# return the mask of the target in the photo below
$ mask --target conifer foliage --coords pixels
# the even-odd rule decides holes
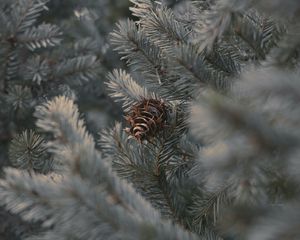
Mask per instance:
[[[48,137],[35,129],[33,114],[35,107],[51,99],[57,95],[65,95],[74,99],[85,113],[90,122],[95,122],[94,117],[103,116],[102,124],[97,118],[97,127],[104,124],[118,111],[112,111],[108,108],[112,103],[103,89],[103,80],[107,72],[105,69],[118,62],[116,55],[108,54],[108,46],[106,37],[112,26],[113,18],[117,18],[120,14],[122,4],[119,6],[120,10],[110,9],[110,2],[105,0],[97,1],[87,1],[82,5],[83,1],[71,0],[62,1],[58,0],[14,0],[10,1],[4,0],[0,2],[0,174],[3,178],[2,167],[8,165],[20,168],[32,174],[32,172],[49,173],[59,167],[49,153],[46,145]],[[36,231],[37,224],[31,229],[30,224],[23,224],[20,219],[6,212],[0,207],[0,238],[17,239],[27,230]],[[93,128],[95,134],[99,130],[95,127]],[[14,222],[19,224],[10,224]]]
[[[210,0],[181,1],[176,5],[150,0],[132,0],[131,10],[135,20],[121,20],[109,36],[111,44],[128,66],[127,70],[116,69],[108,74],[106,85],[111,97],[122,104],[126,121],[116,123],[112,128],[101,131],[98,141],[89,133],[73,99],[67,96],[59,96],[35,108],[36,126],[51,138],[43,145],[38,136],[31,136],[36,146],[35,152],[42,156],[46,147],[51,159],[60,168],[53,168],[43,174],[9,168],[5,169],[5,179],[0,180],[0,203],[13,213],[19,214],[28,221],[40,221],[43,225],[43,232],[29,239],[197,239],[250,239],[294,239],[300,239],[299,151],[300,135],[299,129],[300,117],[299,105],[300,87],[299,54],[300,40],[299,35],[300,5],[297,0],[279,1]],[[28,163],[25,156],[23,162],[20,167]],[[21,140],[13,144],[22,144]]]
[[[0,129],[1,141],[4,143],[11,139],[12,136],[28,128],[34,128],[32,114],[35,107],[54,96],[62,94],[69,95],[74,95],[73,91],[84,83],[90,82],[98,77],[101,70],[100,57],[96,55],[96,51],[92,49],[93,41],[86,36],[75,37],[71,38],[68,34],[63,32],[63,27],[52,23],[44,23],[48,10],[49,0],[14,0],[10,1],[1,1],[0,6],[0,99],[1,107],[0,111],[1,119]],[[72,22],[76,22],[79,27],[85,20],[74,19]]]

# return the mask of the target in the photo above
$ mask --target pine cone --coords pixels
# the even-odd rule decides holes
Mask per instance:
[[[156,135],[159,131],[165,127],[167,119],[167,107],[162,100],[150,99],[144,99],[143,101],[133,106],[127,116],[125,116],[126,121],[130,124],[131,128],[127,128],[124,130],[140,142],[147,140],[152,137]]]

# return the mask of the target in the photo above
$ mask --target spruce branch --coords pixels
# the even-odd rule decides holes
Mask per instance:
[[[94,55],[89,54],[89,55],[75,57],[73,58],[65,59],[59,63],[55,66],[54,65],[53,77],[58,80],[64,79],[66,81],[71,85],[80,85],[91,80],[96,78],[98,74],[99,68],[100,63],[96,56]]]
[[[17,85],[9,87],[8,92],[8,93],[5,97],[7,104],[9,104],[15,112],[21,111],[22,112],[26,111],[31,105],[32,103],[32,94],[29,88],[20,86],[21,85]]]
[[[79,118],[79,113],[77,108],[75,104],[69,99],[64,96],[60,97],[57,97],[50,101],[36,108],[35,117],[38,119],[36,125],[45,131],[53,133],[55,138],[59,141],[64,142],[69,142],[75,145],[77,143],[89,143],[93,148],[93,141],[92,137],[88,134],[86,132],[83,120]]]
[[[201,82],[209,82],[211,78],[215,83],[210,84],[219,89],[226,89],[228,86],[225,79],[229,74],[226,65],[237,66],[235,69],[239,67],[234,58],[228,55],[222,55],[218,49],[210,53],[206,51],[200,53],[198,44],[191,43],[189,33],[192,31],[185,28],[182,23],[178,22],[175,18],[174,14],[171,9],[162,8],[152,12],[147,18],[142,18],[141,24],[142,28],[141,29],[150,40],[161,49],[162,52],[166,59],[168,59],[167,64],[166,73],[174,72],[174,71],[180,75],[185,75],[185,73],[189,72],[189,76]],[[172,85],[168,83],[168,78],[170,78],[173,85],[174,85],[174,77],[167,74],[164,75],[166,79],[162,78],[166,83],[161,85],[163,86]],[[184,83],[179,84],[178,82],[176,85],[184,85]],[[238,72],[236,71],[230,73],[235,74]],[[181,70],[178,66],[182,66]],[[203,72],[201,76],[198,75]]]
[[[149,92],[146,88],[141,86],[135,81],[133,79],[130,75],[123,70],[119,70],[115,69],[112,73],[109,73],[108,78],[109,82],[105,83],[107,87],[110,92],[110,96],[114,98],[118,101],[123,102],[123,107],[125,111],[129,111],[129,110],[133,103],[139,102],[143,99],[156,99],[157,97],[155,93],[153,93]]]
[[[160,219],[159,213],[155,210],[136,193],[131,186],[117,177],[112,171],[109,165],[100,158],[100,154],[95,150],[92,137],[86,132],[83,121],[79,119],[79,114],[77,109],[72,101],[64,97],[60,97],[37,109],[35,116],[38,118],[37,125],[47,131],[51,132],[55,135],[56,140],[50,144],[51,148],[55,155],[64,157],[68,162],[69,167],[72,173],[89,182],[96,186],[102,184],[110,199],[114,199],[114,203],[117,203],[123,210],[129,211],[129,217],[131,211],[135,212],[143,219],[147,219],[146,223],[150,225],[154,235],[153,237],[159,237],[159,239],[167,239],[178,238],[187,239],[194,236],[188,234],[177,228],[174,232],[170,234],[170,230],[176,228],[168,222],[165,222]],[[158,228],[158,223],[162,223],[161,227]],[[135,219],[133,223],[138,224]],[[64,144],[65,147],[60,146]]]
[[[274,47],[275,47],[280,36],[284,30],[283,26],[275,23],[272,19],[264,16],[260,16],[256,10],[250,9],[246,14],[242,16],[243,15],[238,14],[237,18],[241,18],[241,20],[235,21],[239,23],[234,25],[234,31],[237,36],[249,46],[256,58],[260,60],[264,60],[269,51]]]
[[[144,34],[136,25],[134,21],[128,20],[126,21],[120,21],[117,25],[117,29],[111,33],[111,43],[115,48],[116,51],[123,56],[120,60],[124,59],[127,60],[128,66],[132,67],[132,70],[141,72],[145,77],[147,82],[150,77],[153,82],[159,83],[164,74],[164,66],[163,57],[160,49],[151,43]]]
[[[266,56],[270,49],[275,46],[278,39],[283,30],[283,26],[274,22],[272,18],[258,14],[257,10],[251,8],[254,4],[250,2],[243,1],[239,1],[235,4],[228,1],[221,2],[219,1],[203,14],[198,23],[196,38],[198,41],[200,39],[201,44],[200,49],[205,49],[212,50],[214,45],[218,45],[217,39],[221,43],[226,37],[232,35],[228,32],[232,31],[233,35],[237,36],[240,42],[247,45],[256,57],[253,58],[263,60]]]
[[[181,23],[177,21],[172,10],[167,8],[163,8],[159,9],[157,7],[156,11],[152,11],[147,15],[145,15],[145,18],[142,18],[141,25],[146,34],[149,39],[163,51],[171,56],[173,55],[173,49],[182,43],[187,43],[189,32]]]
[[[154,207],[160,210],[165,217],[178,219],[178,222],[184,222],[183,218],[180,214],[184,215],[183,213],[179,213],[181,208],[175,208],[182,203],[181,197],[176,195],[177,191],[173,188],[183,180],[188,168],[188,162],[182,151],[182,159],[176,157],[181,150],[178,146],[180,141],[179,135],[183,135],[186,130],[186,121],[178,109],[173,115],[172,125],[166,128],[165,132],[143,146],[138,144],[134,141],[129,141],[126,135],[122,130],[121,126],[118,122],[113,129],[104,131],[102,134],[99,142],[100,148],[104,150],[105,155],[109,155],[113,154],[114,158],[112,163],[112,168],[117,172],[119,176],[130,181],[141,194],[152,203]]]
[[[9,168],[5,170],[6,178],[5,180],[1,179],[0,184],[1,206],[5,205],[7,209],[13,213],[18,213],[25,219],[33,221],[45,220],[49,217],[49,225],[52,225],[51,216],[53,212],[49,207],[49,203],[50,199],[54,196],[55,190],[52,185],[56,184],[47,177],[43,175],[31,175],[30,173],[22,171],[15,169]]]
[[[53,133],[56,139],[55,142],[50,143],[50,145],[56,155],[67,154],[71,154],[63,156],[64,158],[69,160],[70,168],[75,173],[79,174],[82,178],[86,178],[95,183],[101,179],[109,184],[107,187],[112,189],[110,191],[124,191],[121,195],[127,192],[120,188],[122,186],[127,188],[126,184],[122,182],[118,182],[118,180],[111,171],[108,165],[100,159],[100,155],[94,148],[94,144],[93,139],[86,131],[83,120],[79,119],[79,113],[77,108],[72,101],[64,97],[59,97],[45,105],[37,108],[35,115],[38,118],[37,125],[45,131]],[[76,152],[71,149],[76,146],[77,150]],[[127,195],[124,195],[125,199],[129,200]],[[141,203],[136,205],[137,208]],[[64,146],[69,146],[68,149]],[[61,144],[65,144],[62,147]]]
[[[221,213],[220,214],[221,209],[229,205],[230,202],[228,198],[228,193],[229,187],[225,186],[213,192],[205,191],[200,195],[194,195],[194,200],[192,206],[190,207],[190,211],[193,219],[193,223],[198,228],[200,232],[204,233],[207,228],[212,228],[216,225]]]
[[[17,37],[17,41],[22,44],[25,44],[28,48],[28,49],[32,51],[41,48],[52,47],[56,46],[60,44],[61,40],[60,38],[62,34],[60,30],[57,26],[49,24],[44,23],[37,26],[38,27],[34,27],[24,30],[26,31]]]
[[[208,85],[218,90],[224,90],[229,88],[231,84],[227,78],[228,74],[222,71],[216,70],[213,65],[208,62],[206,57],[202,54],[197,52],[196,48],[192,45],[188,44],[189,45],[183,45],[176,51],[175,62],[177,63],[171,63],[170,66],[175,66],[171,69],[177,72],[183,79],[186,78],[191,82],[190,84],[197,83],[196,85],[201,87]]]
[[[17,47],[13,46],[11,46],[6,49],[3,57],[1,60],[3,68],[2,69],[1,75],[3,76],[3,82],[4,80],[3,87],[3,92],[6,93],[7,93],[10,81],[16,79],[17,75],[18,75],[18,71],[20,63],[20,61],[18,57],[18,51]]]
[[[42,173],[46,173],[53,169],[52,168],[53,161],[47,153],[47,149],[45,140],[39,135],[34,132],[35,131],[29,130],[31,131],[25,131],[19,135],[14,137],[10,145],[9,152],[10,160],[13,166],[22,169],[27,170],[30,172],[33,170]]]
[[[84,56],[91,53],[95,53],[100,54],[98,53],[103,52],[101,43],[100,43],[91,37],[85,37],[85,38],[77,40],[74,45],[75,54],[77,54],[81,56]],[[102,54],[99,58],[103,58]]]
[[[112,163],[112,168],[117,172],[119,176],[131,182],[140,194],[150,201],[155,208],[161,212],[164,217],[172,215],[172,207],[170,202],[169,195],[166,191],[165,186],[164,178],[159,169],[158,163],[153,161],[152,157],[147,157],[148,154],[144,153],[144,147],[135,143],[131,143],[127,141],[127,137],[123,131],[120,124],[116,124],[113,130],[105,133],[103,138],[100,141],[100,146],[105,149],[106,155],[108,152],[113,153],[114,159]]]
[[[51,72],[49,64],[47,60],[42,58],[40,55],[35,55],[27,60],[22,67],[22,72],[24,72],[24,80],[29,82],[30,83],[34,83],[38,85],[40,85],[44,82],[45,82],[49,79]]]
[[[159,6],[159,3],[151,0],[130,0],[130,2],[134,4],[134,7],[130,7],[130,9],[132,13],[132,15],[140,18],[145,17],[145,15],[149,13],[149,11],[153,10],[157,7],[155,6]]]
[[[17,2],[12,6],[13,9],[11,13],[12,20],[13,24],[13,29],[14,34],[18,34],[25,31],[28,27],[32,26],[37,20],[37,19],[43,11],[48,10],[47,6],[45,5],[50,1],[48,0],[21,0]]]

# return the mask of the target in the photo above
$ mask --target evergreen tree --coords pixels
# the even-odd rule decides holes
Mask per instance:
[[[150,0],[132,0],[131,10],[135,20],[120,21],[110,36],[110,42],[128,66],[128,71],[117,69],[108,74],[106,85],[111,97],[122,104],[126,121],[116,123],[111,129],[102,130],[97,142],[88,131],[76,105],[71,96],[59,96],[35,108],[36,126],[48,136],[47,143],[42,144],[38,136],[28,133],[34,139],[36,155],[50,154],[53,162],[47,171],[34,172],[29,169],[39,164],[29,166],[26,171],[9,168],[5,169],[5,179],[0,181],[0,192],[1,202],[8,210],[21,216],[26,220],[42,222],[43,230],[29,239],[206,239],[300,239],[299,194],[299,165],[300,115],[298,104],[300,93],[299,51],[300,41],[299,16],[300,4],[297,0],[284,1],[210,0],[182,1],[176,5]],[[15,141],[11,154],[25,149],[21,141]],[[20,167],[29,164],[21,159]]]
[[[38,132],[35,128],[33,113],[35,107],[51,99],[55,96],[62,94],[73,98],[80,107],[90,125],[90,129],[95,133],[118,114],[119,108],[114,107],[115,111],[111,111],[113,104],[104,90],[103,79],[111,65],[118,65],[118,60],[116,54],[112,54],[108,47],[107,36],[118,16],[126,13],[122,8],[127,9],[126,4],[119,4],[119,10],[112,9],[111,2],[105,0],[97,1],[85,1],[85,5],[78,1],[34,0],[16,0],[8,1],[0,1],[0,155],[0,172],[3,176],[2,167],[9,165],[26,170],[31,174],[32,170],[41,173],[47,173],[59,166],[47,151],[46,143],[48,136]],[[31,232],[30,225],[20,225],[20,220],[5,212],[0,208],[1,221],[0,239],[4,234],[9,239],[17,237],[27,231]],[[14,226],[13,222],[19,223]]]
[[[27,0],[25,1],[1,1],[1,31],[0,35],[1,39],[1,66],[1,107],[1,139],[4,143],[8,141],[15,132],[19,132],[27,128],[33,127],[33,122],[30,118],[34,107],[44,101],[52,95],[59,94],[59,88],[63,94],[68,88],[67,81],[72,79],[72,84],[76,82],[73,79],[79,80],[76,84],[84,79],[88,80],[94,74],[99,66],[96,56],[89,54],[85,56],[70,56],[73,47],[62,46],[62,40],[63,38],[61,29],[56,25],[39,21],[40,16],[47,8],[48,1],[35,1]]]
[[[88,113],[93,110],[101,108],[107,113],[112,112],[104,108],[105,105],[111,105],[105,92],[101,78],[105,78],[106,72],[111,68],[111,64],[119,64],[115,56],[110,53],[107,41],[107,36],[118,13],[112,13],[110,4],[106,1],[85,1],[85,5],[77,1],[65,1],[63,6],[61,1],[37,0],[11,1],[1,1],[0,9],[1,13],[0,23],[1,27],[0,34],[0,68],[1,72],[0,91],[1,116],[0,121],[0,140],[5,146],[13,136],[29,128],[34,128],[34,121],[32,114],[36,106],[50,99],[54,96],[63,94],[74,97],[84,112]],[[107,116],[110,117],[116,115],[118,111],[114,112]],[[6,155],[0,158],[5,162]],[[66,14],[60,13],[62,7]]]

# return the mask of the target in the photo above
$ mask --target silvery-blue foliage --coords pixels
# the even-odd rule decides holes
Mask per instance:
[[[300,113],[298,107],[300,93],[299,48],[299,3],[293,0],[281,2],[282,6],[278,7],[279,1],[250,1],[245,0],[227,1],[184,1],[170,6],[165,2],[146,0],[131,0],[134,20],[120,21],[110,36],[110,42],[128,66],[128,70],[116,70],[108,74],[106,85],[111,97],[122,103],[125,114],[130,114],[133,105],[144,99],[160,99],[167,107],[167,121],[155,136],[140,143],[126,134],[124,123],[116,122],[113,128],[101,131],[97,145],[86,129],[85,123],[72,99],[63,95],[38,106],[35,111],[36,123],[40,130],[52,136],[47,143],[47,149],[62,167],[61,172],[48,175],[29,174],[20,170],[6,169],[6,179],[0,180],[0,196],[6,208],[28,220],[40,220],[45,228],[41,234],[30,239],[219,239],[299,239],[299,173]],[[96,46],[85,40],[81,45],[87,48]]]

